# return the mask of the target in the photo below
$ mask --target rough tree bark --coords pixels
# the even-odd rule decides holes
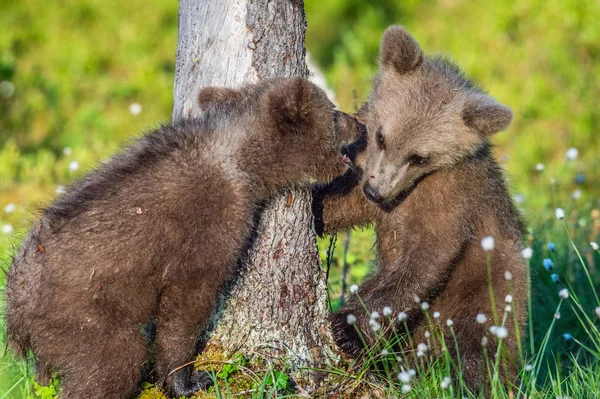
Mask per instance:
[[[257,231],[257,237],[241,267],[241,273],[218,314],[207,348],[234,352],[253,353],[258,352],[286,359],[293,368],[292,375],[305,390],[312,391],[319,385],[319,376],[302,368],[326,363],[337,358],[327,319],[328,313],[325,279],[320,264],[310,209],[310,195],[308,191],[293,191],[273,200],[262,214]],[[179,13],[179,33],[175,82],[173,118],[194,117],[199,114],[195,99],[199,88],[206,86],[227,86],[236,87],[272,76],[308,76],[304,46],[306,25],[303,0],[180,0]]]

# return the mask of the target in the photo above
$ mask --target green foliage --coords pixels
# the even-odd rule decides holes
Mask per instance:
[[[247,362],[242,353],[237,353],[231,358],[229,362],[225,363],[221,368],[221,369],[217,375],[219,378],[227,380],[233,374],[240,371],[241,367],[245,366]]]
[[[40,386],[37,382],[33,381],[34,395],[42,399],[55,399],[57,396],[59,385],[59,379],[55,377],[51,379],[51,383],[47,386]]]

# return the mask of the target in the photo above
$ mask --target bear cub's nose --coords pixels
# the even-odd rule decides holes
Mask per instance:
[[[375,203],[381,203],[383,199],[379,193],[367,182],[363,185],[363,191],[366,197],[370,200]]]

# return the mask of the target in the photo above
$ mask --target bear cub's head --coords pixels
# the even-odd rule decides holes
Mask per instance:
[[[488,143],[488,136],[506,129],[512,120],[512,111],[486,94],[468,79],[454,63],[442,57],[426,57],[419,45],[403,27],[393,26],[385,31],[380,50],[380,68],[368,106],[368,144],[364,161],[363,190],[368,198],[377,203],[385,203],[412,189],[422,178],[438,170],[451,168],[464,160]]]
[[[315,181],[325,182],[337,175],[344,161],[340,152],[341,147],[356,140],[360,133],[361,125],[353,116],[334,109],[334,105],[327,97],[324,91],[304,78],[297,77],[287,78],[276,77],[264,80],[256,84],[244,86],[240,89],[209,87],[199,90],[198,103],[202,111],[228,120],[228,126],[235,125],[245,132],[247,149],[248,156],[256,156],[252,159],[245,159],[246,165],[260,163],[263,168],[269,168],[267,175],[277,176],[276,185],[294,184],[303,181]]]

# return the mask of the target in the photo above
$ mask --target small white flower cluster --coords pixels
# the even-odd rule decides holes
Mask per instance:
[[[74,160],[69,163],[69,170],[72,172],[74,172],[78,170],[80,166],[78,162]]]
[[[572,147],[567,150],[565,156],[567,160],[575,160],[578,156],[579,152],[577,148]]]
[[[538,163],[536,166],[536,170],[540,172],[544,170],[545,169],[545,165],[542,163]]]
[[[422,302],[421,307],[422,310],[424,311],[428,311],[429,309],[429,303],[427,302]]]
[[[2,227],[2,232],[5,234],[12,234],[14,231],[13,226],[10,224],[4,224]]]
[[[443,390],[445,390],[449,388],[451,384],[452,380],[450,377],[444,377],[440,385]]]
[[[400,322],[403,322],[407,320],[408,316],[405,312],[402,312],[398,313],[397,317]]]
[[[569,292],[567,288],[564,288],[559,291],[559,297],[562,299],[567,299],[569,296]]]
[[[483,324],[487,322],[487,318],[485,314],[480,314],[482,313],[478,314],[477,314],[476,318],[476,322],[480,324]]]
[[[598,318],[600,318],[600,306],[595,308],[595,313]]]
[[[358,286],[355,284],[354,284],[350,286],[350,293],[353,294],[357,294],[358,292]]]
[[[403,393],[407,393],[411,391],[412,389],[410,385],[412,379],[416,374],[416,370],[412,369],[405,371],[403,367],[402,370],[397,376],[400,382],[404,383],[403,384],[401,389]]]
[[[16,205],[13,203],[7,203],[4,208],[4,212],[8,214],[13,213],[16,209]]]
[[[506,327],[502,326],[493,326],[491,327],[490,328],[490,332],[491,334],[496,336],[500,340],[504,339],[508,337],[508,331]]]
[[[531,259],[533,252],[532,248],[529,247],[522,250],[522,254],[523,258],[527,260]]]
[[[393,312],[392,313],[392,308],[388,306],[385,306],[383,309],[383,314],[386,318],[387,317],[391,316]]]
[[[138,115],[141,113],[142,109],[142,105],[136,102],[130,104],[129,109],[130,114],[133,115]]]
[[[526,372],[531,372],[533,369],[533,365],[529,364],[526,364],[524,368]]]
[[[441,315],[439,311],[435,311],[433,314],[433,318],[435,319],[439,319],[441,316]]]
[[[596,251],[600,248],[598,244],[599,243],[594,242],[590,242],[590,245],[593,250]]]
[[[505,280],[509,281],[512,280],[513,276],[511,272],[509,271],[505,271],[504,276]]]
[[[481,242],[481,245],[484,251],[488,252],[493,250],[495,245],[494,237],[493,236],[490,236],[483,238]]]
[[[352,314],[348,314],[347,317],[347,324],[352,325],[354,325],[357,321],[357,320],[356,316]]]
[[[557,208],[555,212],[556,217],[560,220],[563,220],[565,216],[565,211],[561,208]]]
[[[452,319],[448,319],[446,320],[446,324],[448,327],[452,327],[454,324],[454,323]]]
[[[424,343],[419,343],[417,346],[417,357],[422,358],[420,357],[424,357],[428,349],[427,345]]]
[[[378,320],[380,318],[380,314],[376,311],[375,311],[371,313],[371,317],[369,321],[369,323],[370,327],[373,332],[377,332],[381,330],[381,325]]]

